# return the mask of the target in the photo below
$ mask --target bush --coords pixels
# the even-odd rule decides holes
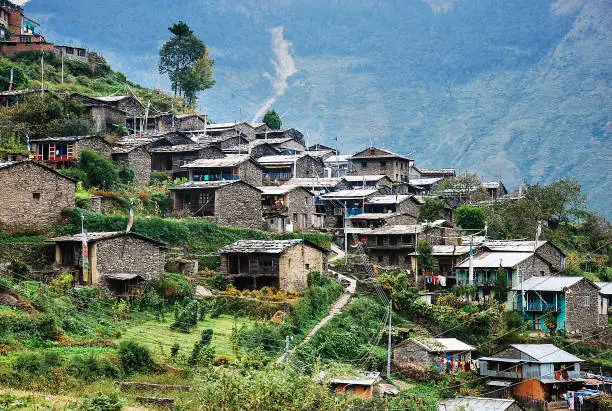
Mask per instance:
[[[10,263],[7,268],[12,276],[16,277],[20,280],[24,280],[27,279],[30,273],[30,269],[28,265],[20,260],[15,260]]]
[[[123,402],[118,392],[115,391],[107,395],[100,392],[98,392],[95,396],[85,399],[79,410],[86,411],[120,411],[123,407]]]
[[[456,225],[463,229],[472,229],[470,230],[484,229],[485,226],[486,216],[485,210],[481,207],[471,206],[464,205],[456,209],[454,216],[454,221]]]
[[[74,179],[81,182],[86,182],[88,177],[86,172],[78,168],[71,168],[65,169],[64,168],[57,170],[59,173],[66,176]]]
[[[180,351],[180,344],[177,342],[175,342],[171,347],[170,354],[172,358],[176,357],[177,356],[179,351]]]
[[[232,358],[231,356],[225,355],[220,355],[214,358],[213,364],[217,366],[222,365],[229,365],[233,359]]]
[[[120,376],[120,371],[116,365],[106,358],[102,356],[98,357],[92,354],[85,356],[76,356],[72,358],[68,367],[69,373],[75,377],[83,380],[87,382],[92,382],[101,377],[116,378]]]
[[[175,321],[171,326],[171,328],[179,330],[182,332],[188,333],[190,329],[196,326],[198,321],[199,305],[197,301],[193,300],[184,308],[179,310],[178,314]]]
[[[117,167],[112,162],[102,155],[91,150],[85,149],[80,154],[79,168],[87,174],[87,179],[85,183],[87,187],[95,187],[108,189],[116,187],[116,186],[119,181],[119,177]]]
[[[46,373],[52,369],[62,366],[62,361],[59,353],[48,351],[42,354],[40,353],[25,353],[18,356],[13,364],[13,370],[18,373],[41,374]]]
[[[202,331],[201,338],[200,342],[201,342],[203,346],[207,346],[211,344],[213,336],[213,329],[206,329]]]
[[[130,374],[134,372],[145,371],[149,370],[152,366],[154,364],[150,352],[148,348],[132,340],[129,340],[120,342],[118,350],[123,369],[126,374]]]

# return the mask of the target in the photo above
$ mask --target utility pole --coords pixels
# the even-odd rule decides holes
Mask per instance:
[[[348,207],[347,209],[346,204],[345,202],[345,207],[343,211],[344,217],[344,244],[345,260],[345,264],[348,264],[348,238],[347,227],[347,223]]]
[[[41,93],[44,93],[44,52],[41,57]]]
[[[61,83],[64,84],[64,50],[62,50],[61,57]]]
[[[289,357],[290,341],[290,336],[288,335],[286,336],[285,345],[285,361],[288,361]]]
[[[387,380],[390,380],[391,376],[391,364],[392,346],[391,348],[392,340],[392,299],[390,299],[388,309],[389,320],[388,329],[388,342],[387,365]]]
[[[12,91],[13,87],[14,77],[14,67],[11,67],[10,75],[9,92]]]

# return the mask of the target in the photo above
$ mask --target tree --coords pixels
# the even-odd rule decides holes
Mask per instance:
[[[9,89],[11,73],[11,69],[13,69],[13,90],[27,87],[29,84],[29,80],[25,71],[21,68],[17,66],[6,64],[2,64],[0,67],[0,91],[6,91]]]
[[[175,95],[182,95],[189,106],[195,106],[197,92],[205,90],[213,86],[215,82],[212,78],[214,69],[214,60],[209,58],[207,48],[203,41],[198,38],[186,23],[180,21],[168,29],[173,34],[172,38],[165,43],[160,50],[159,73],[168,75]]]
[[[471,206],[464,205],[456,209],[454,216],[455,224],[463,229],[468,229],[473,230],[484,229],[485,226],[486,216],[485,210],[481,207]]]
[[[274,130],[280,130],[282,126],[282,121],[280,117],[276,111],[272,109],[266,112],[263,118],[263,123],[264,123],[269,127]]]
[[[507,300],[508,286],[506,271],[501,266],[498,270],[494,287],[494,298],[501,304],[506,303]]]
[[[483,201],[490,198],[487,192],[484,188],[480,179],[477,174],[473,173],[464,172],[455,177],[442,181],[438,187],[438,193],[443,194],[448,190],[452,192],[453,195],[466,200],[469,202],[474,201]]]
[[[109,189],[115,187],[115,186],[119,179],[117,167],[109,160],[103,156],[91,150],[86,149],[81,152],[79,164],[79,168],[87,174],[87,178],[85,182],[87,187],[96,187]]]
[[[420,240],[417,245],[418,262],[421,272],[426,271],[433,271],[435,264],[435,260],[433,256],[433,247],[428,241],[424,240]]]
[[[419,217],[418,221],[428,221],[430,222],[442,219],[444,218],[444,209],[445,205],[443,200],[434,198],[428,198],[425,202],[420,208]]]

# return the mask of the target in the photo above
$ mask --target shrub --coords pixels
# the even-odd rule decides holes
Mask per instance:
[[[13,260],[7,268],[11,274],[11,276],[14,276],[21,280],[27,279],[30,273],[30,269],[28,265],[24,262],[17,260]]]
[[[123,341],[119,344],[119,354],[124,372],[129,375],[134,372],[143,371],[150,369],[153,363],[149,349],[133,340],[129,340]]]
[[[201,338],[200,342],[201,342],[203,346],[207,346],[211,344],[213,335],[213,329],[206,329],[202,331]]]
[[[64,168],[57,170],[61,174],[74,179],[80,182],[86,182],[88,177],[86,172],[78,168],[73,168],[63,169]]]
[[[218,366],[221,365],[229,365],[231,362],[233,360],[231,356],[225,355],[220,355],[214,358],[213,364]]]
[[[90,398],[86,398],[82,405],[81,404],[80,410],[85,411],[120,411],[123,407],[123,401],[120,396],[118,392],[114,391],[107,395],[100,392]]]
[[[25,353],[18,356],[13,364],[13,370],[19,373],[39,374],[43,374],[54,368],[60,367],[62,363],[61,357],[58,353],[50,351],[42,353]]]
[[[72,358],[68,367],[69,373],[74,376],[87,382],[92,382],[101,377],[116,378],[120,376],[120,371],[116,365],[106,358],[102,356],[98,357],[92,354],[85,356],[76,356]]]
[[[187,304],[187,306],[183,309],[179,309],[179,311],[175,321],[171,326],[171,328],[177,329],[183,332],[188,333],[190,329],[196,326],[198,321],[199,305],[197,301],[193,300]]]
[[[173,358],[177,356],[179,351],[180,351],[180,344],[177,342],[176,342],[171,346],[170,353],[171,357]]]
[[[112,162],[102,155],[90,150],[85,149],[81,152],[79,164],[79,168],[87,174],[86,186],[90,187],[111,188],[115,187],[119,179],[117,167]]]
[[[460,207],[455,210],[454,219],[455,224],[463,229],[483,229],[485,225],[486,215],[485,211],[482,207],[470,206],[465,205]]]

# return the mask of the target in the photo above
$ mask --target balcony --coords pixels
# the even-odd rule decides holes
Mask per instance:
[[[292,179],[293,177],[293,173],[291,172],[264,172],[264,175],[263,180],[265,185],[269,180],[269,182],[280,181],[287,181]]]
[[[288,214],[289,209],[285,206],[263,206],[263,213],[266,214],[284,214],[282,215]]]
[[[556,312],[560,310],[560,306],[553,303],[544,302],[540,300],[533,302],[528,302],[525,308],[526,311],[539,312],[547,311]],[[521,302],[519,297],[519,301],[514,302],[514,310],[522,310]]]
[[[368,241],[366,244],[369,249],[387,249],[385,250],[392,249],[403,249],[408,248],[412,249],[416,247],[414,242],[399,242],[391,244],[390,242],[379,243],[375,241]]]
[[[481,376],[489,376],[493,377],[500,378],[519,379],[520,378],[517,372],[516,372],[489,370],[485,368],[481,368],[480,373]]]
[[[193,177],[193,181],[232,181],[239,180],[240,176],[239,175],[229,174],[206,174],[204,175],[194,175]]]

